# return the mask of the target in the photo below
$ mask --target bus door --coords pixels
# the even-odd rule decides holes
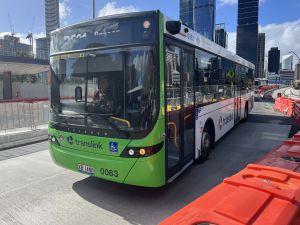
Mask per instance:
[[[194,68],[193,52],[176,46],[172,42],[166,44],[165,84],[166,98],[166,147],[167,177],[168,179],[172,177],[186,165],[186,163],[192,160],[194,156],[194,114],[194,102],[193,79],[193,66]]]
[[[237,67],[235,71],[235,76],[234,74],[235,79],[234,92],[234,120],[235,124],[239,122],[241,118],[241,90],[238,76],[236,75],[239,74],[238,70],[239,68]]]

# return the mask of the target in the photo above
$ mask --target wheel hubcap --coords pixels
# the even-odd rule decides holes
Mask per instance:
[[[202,148],[205,153],[210,147],[211,143],[211,142],[209,133],[205,132],[204,131],[202,138]]]

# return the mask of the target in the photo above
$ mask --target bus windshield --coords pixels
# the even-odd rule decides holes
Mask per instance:
[[[158,109],[158,77],[156,73],[154,51],[153,47],[147,46],[141,47],[133,47],[94,51],[90,51],[82,53],[65,54],[57,56],[50,57],[51,71],[51,121],[57,124],[94,129],[110,131],[117,130],[127,131],[127,133],[134,132],[141,134],[146,131],[154,124]]]

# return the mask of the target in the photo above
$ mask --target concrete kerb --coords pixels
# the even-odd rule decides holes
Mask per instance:
[[[21,146],[47,140],[48,138],[48,133],[47,128],[41,128],[41,129],[19,132],[9,133],[2,135],[0,135],[0,151]]]

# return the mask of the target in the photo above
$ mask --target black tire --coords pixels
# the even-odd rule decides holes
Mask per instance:
[[[207,125],[205,125],[201,138],[201,151],[200,156],[194,161],[198,164],[202,163],[207,160],[210,154],[214,144],[213,136],[214,137],[212,129]]]
[[[244,123],[248,121],[249,113],[248,108],[248,104],[246,104],[244,114],[244,118],[242,120],[243,124]]]

